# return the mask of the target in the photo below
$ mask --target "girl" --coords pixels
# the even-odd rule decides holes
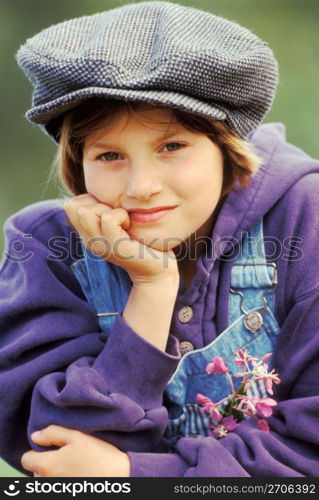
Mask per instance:
[[[277,79],[277,64],[269,47],[245,28],[206,12],[167,2],[143,2],[54,25],[27,41],[18,54],[18,62],[34,85],[33,106],[26,116],[59,143],[60,175],[69,192],[68,199],[39,202],[13,215],[5,224],[7,243],[1,269],[1,456],[17,469],[41,476],[316,476],[319,472],[319,400],[317,379],[319,372],[319,273],[315,258],[318,246],[318,207],[319,163],[286,141],[282,124],[259,125],[273,102]],[[238,365],[254,374],[254,383],[247,392],[238,390]],[[227,380],[239,399],[226,425]],[[267,418],[256,424],[256,413]]]

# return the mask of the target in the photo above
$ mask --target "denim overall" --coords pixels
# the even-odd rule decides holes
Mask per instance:
[[[280,329],[274,316],[275,290],[277,279],[276,264],[266,262],[263,237],[263,221],[262,219],[243,237],[241,249],[232,266],[229,300],[229,326],[213,341],[205,347],[186,353],[182,358],[165,391],[165,403],[168,409],[169,421],[166,434],[173,442],[183,437],[209,436],[208,417],[200,411],[200,407],[195,402],[196,393],[201,393],[215,402],[219,401],[230,393],[230,387],[225,374],[208,375],[205,371],[206,366],[214,356],[221,356],[226,363],[236,389],[242,380],[232,375],[242,369],[234,363],[235,350],[241,348],[253,356],[260,358],[268,352],[273,352]],[[74,263],[71,267],[81,285],[86,298],[97,314],[103,338],[106,340],[109,331],[116,319],[116,315],[123,311],[133,284],[124,268],[113,265],[89,251],[83,246],[84,258]],[[250,390],[250,396],[257,395],[264,397],[267,395],[262,382],[257,382]],[[271,366],[271,358],[267,363]]]

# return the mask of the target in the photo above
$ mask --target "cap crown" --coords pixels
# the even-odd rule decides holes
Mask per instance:
[[[192,112],[226,121],[239,136],[244,136],[259,123],[272,104],[278,78],[278,68],[272,52],[266,44],[251,32],[235,23],[207,12],[173,3],[152,1],[126,5],[112,10],[63,22],[48,28],[31,38],[19,50],[17,56],[18,62],[34,86],[32,109],[28,111],[27,117],[30,121],[45,125],[53,118],[88,97],[101,96],[147,101],[176,107]]]

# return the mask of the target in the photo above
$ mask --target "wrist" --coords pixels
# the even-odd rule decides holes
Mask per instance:
[[[178,291],[179,280],[175,278],[169,278],[156,282],[133,285],[122,316],[128,325],[146,340],[165,352],[168,338],[171,321]]]
[[[173,274],[161,275],[156,277],[148,278],[144,278],[143,280],[139,280],[133,283],[133,288],[137,290],[147,290],[157,292],[171,292],[171,294],[176,296],[179,288],[180,278],[179,273],[175,273],[177,274]]]

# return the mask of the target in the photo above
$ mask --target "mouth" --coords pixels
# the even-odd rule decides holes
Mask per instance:
[[[161,207],[156,209],[142,210],[135,210],[129,211],[131,220],[137,222],[145,223],[149,222],[153,222],[161,219],[173,211],[175,207]]]

